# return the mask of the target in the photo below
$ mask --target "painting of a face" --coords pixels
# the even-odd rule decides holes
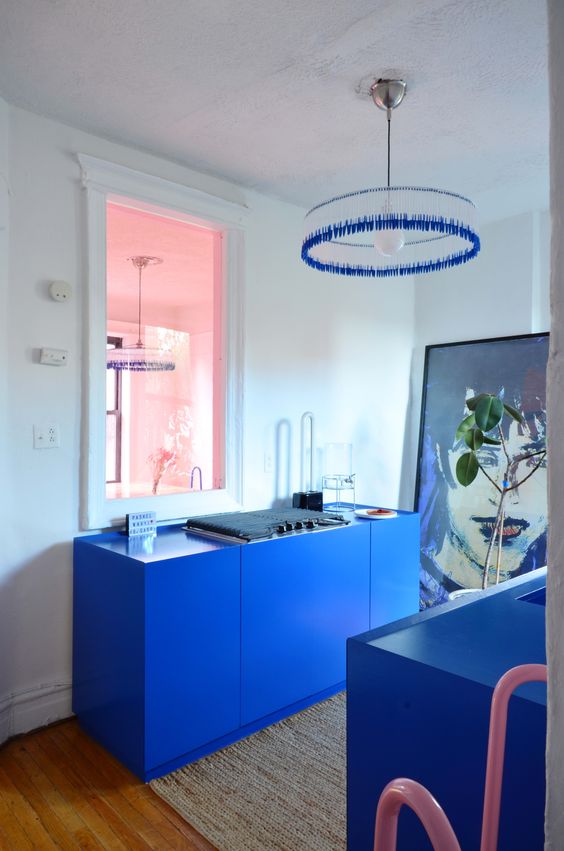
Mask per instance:
[[[449,592],[462,588],[480,588],[486,554],[497,513],[499,495],[485,473],[501,485],[506,464],[501,447],[483,446],[477,453],[483,469],[468,488],[458,484],[455,472],[458,458],[468,450],[463,441],[455,441],[456,427],[467,411],[464,402],[479,392],[500,393],[505,400],[524,414],[525,422],[520,424],[506,416],[501,423],[509,456],[528,455],[545,448],[546,398],[546,363],[548,352],[548,334],[525,337],[428,347],[416,507],[421,516],[421,602],[424,607],[446,600]],[[535,456],[524,461],[511,472],[510,486],[521,480],[539,464],[527,481],[506,494],[500,576],[501,581],[545,564],[546,554],[547,508],[547,461]],[[490,568],[490,577],[495,576],[495,557]]]
[[[534,476],[519,488],[509,493],[505,500],[501,579],[506,579],[518,571],[527,552],[539,535],[539,530],[546,527],[546,506],[547,478],[546,461],[542,461]],[[460,548],[475,565],[482,565],[492,533],[496,517],[499,495],[485,475],[479,475],[469,488],[458,485],[447,488],[447,505],[449,524]],[[532,437],[531,433],[512,421],[508,429],[507,447],[511,458],[519,453],[528,454],[544,447],[544,439]],[[481,465],[493,476],[498,476],[504,465],[500,447],[483,447],[479,453]],[[455,469],[459,457],[468,448],[461,442],[457,448],[447,451],[452,479],[456,482]],[[539,460],[531,459],[521,465],[520,479],[524,477]],[[455,580],[465,587],[464,577],[453,576]],[[481,582],[481,570],[477,570],[478,575]]]

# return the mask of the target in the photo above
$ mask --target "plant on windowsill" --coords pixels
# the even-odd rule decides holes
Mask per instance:
[[[506,416],[521,426],[525,426],[525,418],[518,410],[504,402],[499,395],[481,393],[467,399],[466,404],[469,413],[461,422],[456,430],[455,441],[463,440],[469,450],[460,456],[456,465],[456,478],[462,486],[467,487],[474,481],[480,472],[489,480],[497,495],[498,503],[497,511],[487,549],[482,580],[482,589],[487,589],[491,558],[497,539],[498,543],[495,584],[499,584],[504,528],[504,511],[506,498],[510,493],[518,490],[544,463],[546,456],[546,445],[536,451],[509,453],[507,436],[503,429],[503,421]],[[486,470],[479,451],[485,446],[499,450],[498,464],[498,478]],[[524,462],[533,463],[532,469],[523,475],[520,465]]]
[[[147,463],[152,467],[152,494],[156,495],[162,478],[165,473],[174,475],[175,479],[187,479],[191,476],[189,470],[192,466],[192,449],[191,438],[193,423],[189,405],[182,405],[172,412],[169,417],[167,431],[164,436],[164,445],[147,457]]]
[[[175,452],[164,447],[161,447],[147,458],[152,467],[152,494],[156,495],[160,481],[165,472],[174,464],[176,457]]]

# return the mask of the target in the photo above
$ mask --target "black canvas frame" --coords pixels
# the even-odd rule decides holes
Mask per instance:
[[[456,349],[463,346],[481,348],[481,358],[486,350],[482,347],[493,347],[493,344],[508,344],[507,365],[511,364],[510,348],[512,343],[520,343],[519,348],[522,352],[521,343],[526,340],[539,341],[544,340],[548,350],[548,332],[542,332],[531,334],[506,336],[428,345],[425,350],[425,356],[418,445],[416,479],[414,501],[414,511],[421,512],[425,507],[421,503],[422,465],[424,460],[429,464],[428,458],[424,459],[424,442],[426,434],[432,434],[433,424],[432,418],[433,412],[429,410],[429,393],[428,389],[433,381],[441,379],[430,374],[432,355],[435,350]],[[484,384],[475,388],[479,392],[496,392],[496,387],[487,388],[487,380],[484,379]],[[460,375],[461,393],[466,377]],[[422,554],[427,543],[422,534]],[[503,373],[503,366],[496,370],[496,376]],[[449,378],[447,382],[451,390],[451,385],[456,379]],[[454,443],[454,428],[450,442]],[[437,384],[433,391],[436,399]],[[541,348],[544,352],[544,343]]]

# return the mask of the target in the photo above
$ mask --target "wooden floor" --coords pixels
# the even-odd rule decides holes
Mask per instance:
[[[136,849],[182,849],[186,851],[214,851],[214,847],[196,832],[171,808],[103,749],[81,731],[76,720],[69,720],[13,740],[0,747],[0,848],[15,851],[22,849],[117,849],[124,851]]]

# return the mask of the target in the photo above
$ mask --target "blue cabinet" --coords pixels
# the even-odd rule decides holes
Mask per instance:
[[[376,807],[384,786],[395,777],[410,777],[425,785],[438,800],[451,822],[463,849],[479,849],[490,709],[493,689],[503,673],[518,664],[545,662],[544,607],[521,599],[545,586],[546,569],[507,582],[473,599],[448,603],[348,640],[347,703],[347,793],[348,851],[372,851]],[[498,851],[535,851],[543,847],[544,794],[545,790],[546,685],[534,683],[517,689],[509,707]],[[431,846],[420,824],[407,807],[402,809],[398,833],[398,851],[430,851]]]
[[[242,724],[248,723],[332,686],[344,685],[346,673],[346,638],[369,627],[370,549],[370,522],[342,528],[254,544],[242,549]]]
[[[144,780],[158,772],[158,767],[223,736],[240,726],[240,548],[206,543],[191,554],[161,559],[126,550],[136,545],[115,534],[75,540],[74,587],[73,708],[84,728]],[[180,538],[178,554],[191,548],[184,532],[164,533],[158,547],[164,556],[174,537]]]
[[[74,579],[73,709],[85,729],[145,781],[203,756],[344,688],[346,638],[369,628],[371,608],[380,621],[417,610],[419,543],[413,530],[418,527],[418,516],[401,513],[394,521],[360,521],[351,514],[351,525],[245,544],[217,542],[184,532],[179,526],[161,528],[149,547],[118,532],[82,537],[75,540]],[[385,577],[389,565],[393,575]]]

